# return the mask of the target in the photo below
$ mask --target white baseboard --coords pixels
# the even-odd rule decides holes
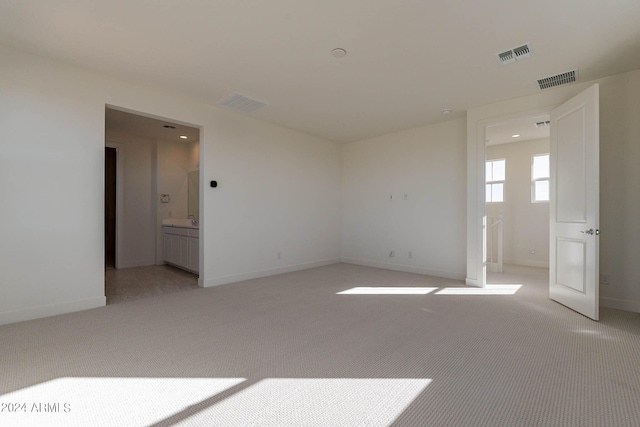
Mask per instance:
[[[600,302],[601,306],[620,310],[640,313],[640,301],[626,300],[622,300],[611,298],[601,297]]]
[[[476,279],[466,278],[465,281],[465,285],[475,287],[479,287],[478,280]]]
[[[155,260],[151,259],[146,259],[148,260],[140,260],[128,262],[123,262],[118,265],[118,269],[125,268],[140,267],[145,266],[156,265],[156,264]]]
[[[377,261],[357,259],[355,258],[343,257],[342,262],[346,263],[392,270],[425,275],[456,280],[465,280],[465,274],[463,273],[429,269],[407,265],[386,263]]]
[[[549,268],[549,262],[547,261],[526,260],[522,259],[506,259],[506,257],[503,261],[503,264],[508,264],[533,267]]]
[[[70,301],[59,303],[10,311],[0,312],[0,325],[41,318],[63,314],[106,306],[106,296],[100,297]]]
[[[226,276],[209,279],[198,278],[198,285],[202,287],[211,287],[248,280],[275,275],[297,271],[324,266],[339,263],[342,261],[338,258],[318,261],[287,266],[235,275]]]
[[[494,263],[488,262],[486,264],[486,271],[489,272],[498,272],[498,263]]]

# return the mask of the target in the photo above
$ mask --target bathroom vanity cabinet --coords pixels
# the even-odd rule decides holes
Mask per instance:
[[[192,227],[165,226],[163,228],[163,258],[165,262],[176,267],[184,269],[194,273],[199,273],[199,229]]]

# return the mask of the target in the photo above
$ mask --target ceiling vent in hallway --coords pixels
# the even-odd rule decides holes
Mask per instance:
[[[269,105],[268,104],[251,98],[238,93],[234,93],[217,102],[216,105],[222,106],[239,112],[246,113],[252,113],[265,107]]]
[[[578,69],[573,70],[559,74],[539,79],[537,81],[541,90],[553,87],[555,87],[575,82],[578,76]]]
[[[497,54],[496,55],[497,60],[500,64],[505,65],[533,56],[533,51],[530,44],[528,43],[523,45],[522,45]]]

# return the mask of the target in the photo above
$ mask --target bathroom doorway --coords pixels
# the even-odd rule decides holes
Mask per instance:
[[[200,215],[199,185],[200,177],[200,128],[171,120],[148,116],[114,107],[105,106],[105,294],[108,305],[141,297],[197,288],[201,252],[199,237]],[[166,264],[164,226],[175,221],[179,223],[188,222],[188,244],[179,246],[181,256],[188,256],[190,267],[192,258],[197,260],[195,268],[184,270]]]

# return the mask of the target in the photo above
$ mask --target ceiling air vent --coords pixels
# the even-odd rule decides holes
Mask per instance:
[[[535,125],[536,128],[547,126],[550,124],[550,121],[546,120],[548,121],[544,121],[536,122]]]
[[[516,61],[514,54],[512,50],[510,50],[497,54],[498,60],[501,64],[505,65]]]
[[[529,43],[528,43],[521,46],[515,47],[506,51],[496,54],[497,59],[500,64],[504,65],[512,63],[518,60],[524,59],[529,57],[533,55],[533,51]]]
[[[530,44],[527,44],[514,48],[513,49],[514,54],[516,58],[517,59],[523,59],[531,56],[532,55],[532,51],[529,45]]]
[[[217,105],[225,107],[239,112],[246,113],[252,113],[267,106],[269,104],[248,97],[238,93],[234,93],[217,102]]]
[[[566,72],[552,76],[547,77],[537,80],[541,90],[562,85],[577,81],[578,71],[577,69]]]

